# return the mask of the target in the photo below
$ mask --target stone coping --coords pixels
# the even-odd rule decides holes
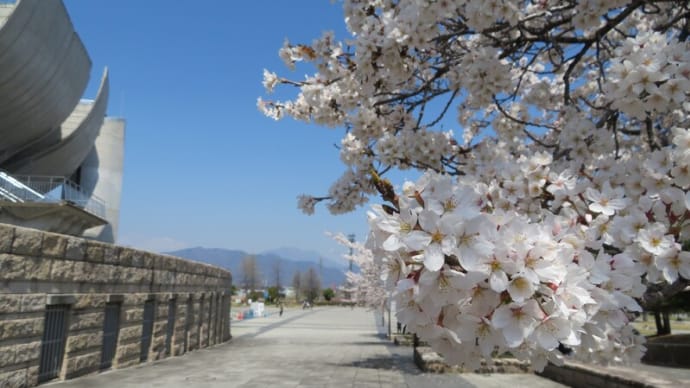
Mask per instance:
[[[425,346],[418,346],[414,352],[415,363],[421,371],[432,373],[477,373],[481,374],[504,373],[532,373],[529,367],[529,363],[512,358],[500,358],[496,359],[490,364],[482,361],[482,367],[476,371],[472,371],[466,370],[462,367],[458,366],[450,366],[446,364],[441,356],[429,347]]]
[[[20,256],[37,257],[115,265],[120,266],[159,270],[200,275],[219,278],[231,278],[230,272],[222,268],[208,264],[180,258],[168,255],[149,252],[132,248],[119,246],[88,239],[53,233],[5,224],[0,224],[0,254],[10,254]]]

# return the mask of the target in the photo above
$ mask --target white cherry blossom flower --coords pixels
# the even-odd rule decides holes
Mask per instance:
[[[544,314],[539,307],[536,301],[529,300],[523,304],[511,303],[497,308],[492,317],[492,323],[494,327],[501,329],[508,347],[514,348],[520,345],[529,336],[540,321],[544,318]]]
[[[268,94],[272,93],[275,87],[278,83],[279,79],[276,74],[265,69],[264,68],[263,75],[263,85],[266,90]]]
[[[670,254],[662,255],[657,257],[657,266],[662,269],[663,277],[670,283],[675,282],[678,278],[680,276],[686,279],[690,279],[690,252],[682,251],[678,251],[674,254]]]
[[[535,284],[526,277],[517,276],[513,278],[507,288],[507,290],[511,297],[514,302],[521,303],[531,297],[534,293],[536,289]]]
[[[532,334],[535,338],[536,342],[544,349],[548,351],[556,349],[559,345],[559,343],[564,343],[572,346],[578,344],[579,340],[576,334],[572,329],[571,323],[566,319],[556,316],[550,316],[545,319],[541,320],[534,330]]]
[[[425,267],[431,271],[438,271],[443,265],[445,261],[445,255],[453,253],[456,243],[453,233],[454,229],[453,219],[443,218],[431,211],[423,210],[420,214],[418,219],[422,230],[414,230],[408,234],[405,243],[412,251],[423,251],[423,259]]]
[[[480,350],[481,355],[486,358],[490,357],[497,347],[503,346],[504,342],[501,336],[486,317],[480,317],[470,314],[463,314],[460,320],[458,335],[462,342],[469,344],[477,344]]]
[[[304,213],[309,215],[313,214],[315,209],[314,209],[317,202],[317,201],[314,197],[306,195],[301,195],[297,198],[299,199],[298,208],[302,210]]]
[[[636,240],[644,250],[656,256],[661,256],[669,254],[674,248],[674,241],[671,235],[666,234],[667,230],[664,224],[656,223],[647,226],[639,231]]]
[[[624,196],[623,190],[619,188],[612,188],[608,182],[605,182],[601,190],[601,191],[591,188],[587,188],[585,195],[591,202],[589,205],[589,209],[593,212],[597,213],[601,213],[608,216],[612,216],[616,211],[624,209],[628,202],[628,201]]]

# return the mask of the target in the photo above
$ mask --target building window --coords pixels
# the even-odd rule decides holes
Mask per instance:
[[[70,304],[56,304],[46,306],[45,322],[41,348],[38,382],[44,382],[58,377],[62,366],[67,335],[68,316],[70,308]]]
[[[201,340],[202,340],[203,318],[204,311],[204,307],[205,299],[203,294],[200,299],[199,305],[198,320],[197,341],[197,349],[200,349],[202,346]]]
[[[169,299],[168,306],[167,333],[166,338],[166,356],[171,356],[172,352],[173,339],[175,326],[176,308],[176,298]]]
[[[112,366],[112,362],[116,353],[120,322],[121,303],[117,302],[108,302],[105,307],[105,313],[103,331],[102,355],[101,360],[100,369],[107,369]]]
[[[187,301],[187,305],[185,315],[185,330],[183,346],[183,352],[185,353],[190,350],[189,343],[189,336],[192,329],[193,317],[193,298],[190,296]]]
[[[155,304],[154,300],[146,300],[144,307],[144,311],[142,329],[141,346],[140,361],[147,361],[151,344],[155,314]]]

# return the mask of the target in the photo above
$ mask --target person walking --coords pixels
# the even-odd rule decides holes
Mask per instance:
[[[279,306],[279,317],[282,317],[284,308],[282,302],[281,302]]]

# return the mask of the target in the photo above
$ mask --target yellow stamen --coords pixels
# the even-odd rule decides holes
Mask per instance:
[[[432,242],[439,243],[443,240],[444,237],[442,233],[439,232],[441,231],[436,230],[432,235]]]

